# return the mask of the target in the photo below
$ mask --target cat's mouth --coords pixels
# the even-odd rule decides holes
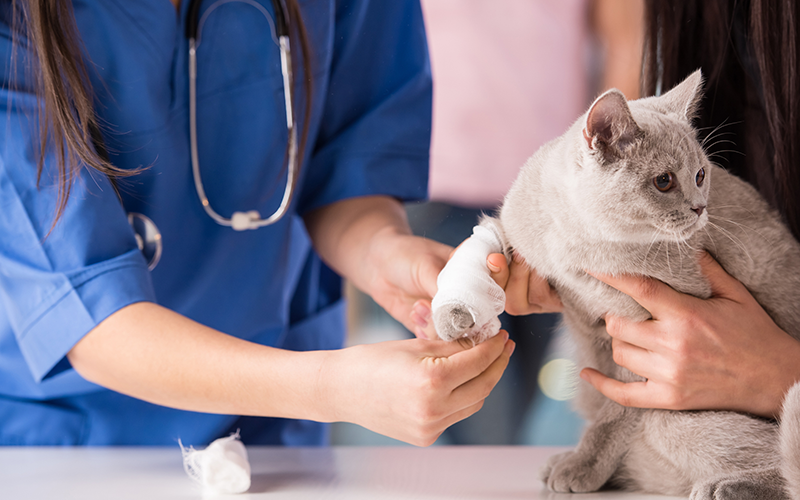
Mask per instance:
[[[702,229],[705,225],[707,221],[707,217],[697,216],[695,219],[682,228],[678,229],[675,233],[676,236],[682,240],[687,240],[698,231]]]
[[[707,218],[704,213],[703,216],[688,217],[679,221],[671,221],[668,223],[662,223],[655,227],[662,236],[659,239],[678,242],[683,242],[689,239],[698,231],[704,228],[707,222]]]

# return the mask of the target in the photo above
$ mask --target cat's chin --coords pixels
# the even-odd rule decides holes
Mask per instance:
[[[702,217],[698,217],[694,222],[685,227],[678,230],[673,233],[674,238],[672,239],[677,243],[682,243],[690,239],[696,233],[704,228],[707,222],[707,218]]]

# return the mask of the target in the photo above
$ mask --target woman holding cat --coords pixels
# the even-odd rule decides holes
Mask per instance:
[[[800,74],[797,69],[800,47],[800,3],[762,0],[743,2],[683,0],[675,2],[647,2],[648,39],[646,44],[645,93],[651,95],[661,88],[669,89],[699,67],[708,80],[696,124],[709,136],[707,150],[710,158],[754,185],[782,216],[796,238],[800,238],[800,109]],[[597,276],[601,280],[631,296],[651,313],[654,319],[636,324],[621,317],[606,317],[608,333],[613,337],[614,361],[649,380],[624,384],[588,368],[580,375],[608,397],[626,406],[672,409],[731,409],[771,418],[779,415],[785,391],[800,379],[800,344],[777,326],[743,286],[724,271],[708,254],[698,257],[715,294],[709,301],[679,294],[659,281],[637,277]],[[508,308],[520,314],[558,307],[548,285],[534,279],[529,282],[525,272],[512,266]],[[492,257],[500,284],[508,280],[508,269],[500,255]]]
[[[344,329],[340,279],[322,261],[368,293],[409,328],[412,303],[431,296],[450,247],[412,236],[399,200],[423,197],[426,190],[431,85],[421,11],[415,0],[389,2],[199,1],[197,46],[186,40],[189,0],[16,0],[0,6],[0,51],[4,56],[0,160],[0,404],[0,445],[112,444],[203,445],[238,429],[245,444],[315,445],[325,443],[327,421],[350,421],[407,442],[428,445],[449,425],[476,412],[504,370],[514,345],[504,336],[473,349],[418,339],[342,349]],[[223,214],[254,207],[269,215],[280,203],[291,151],[280,55],[275,34],[278,4],[286,8],[296,81],[300,167],[295,196],[285,217],[267,227],[239,232],[219,224],[203,210],[209,203]],[[194,148],[198,149],[207,199],[198,198],[192,172]],[[197,107],[190,106],[188,53],[196,55]],[[161,230],[157,238],[135,232],[128,220],[153,222]],[[163,246],[148,262],[137,247],[137,238]],[[190,141],[190,114],[197,111],[198,141]]]

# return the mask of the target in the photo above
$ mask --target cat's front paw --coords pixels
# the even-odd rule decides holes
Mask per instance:
[[[598,469],[596,462],[592,457],[586,457],[573,451],[569,451],[551,457],[540,472],[540,479],[546,484],[548,488],[556,492],[572,493],[580,493],[596,491],[605,484],[609,477],[609,473]]]
[[[477,344],[497,334],[500,328],[499,318],[493,317],[485,324],[477,324],[478,313],[465,303],[459,302],[452,302],[433,309],[433,320],[437,333],[442,340],[449,341],[465,338],[471,339]]]
[[[447,304],[433,311],[433,320],[437,333],[442,340],[451,341],[467,336],[471,330],[475,327],[475,314],[467,304],[457,302]]]
[[[782,478],[777,474],[770,474],[771,470],[763,474],[757,474],[716,478],[696,484],[691,493],[690,500],[750,500],[754,499],[789,500],[789,496],[784,490]]]

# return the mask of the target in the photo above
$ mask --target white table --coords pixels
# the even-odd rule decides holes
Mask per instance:
[[[222,498],[237,499],[300,499],[383,500],[406,499],[477,500],[490,499],[513,500],[604,500],[617,499],[634,500],[675,498],[669,497],[613,492],[572,495],[550,493],[536,478],[536,471],[546,458],[562,448],[514,447],[434,447],[423,449],[408,447],[362,447],[296,448],[248,447],[252,473],[252,485],[249,493],[241,495],[207,495],[183,472],[180,448],[72,448],[0,447],[0,500],[141,500]]]

